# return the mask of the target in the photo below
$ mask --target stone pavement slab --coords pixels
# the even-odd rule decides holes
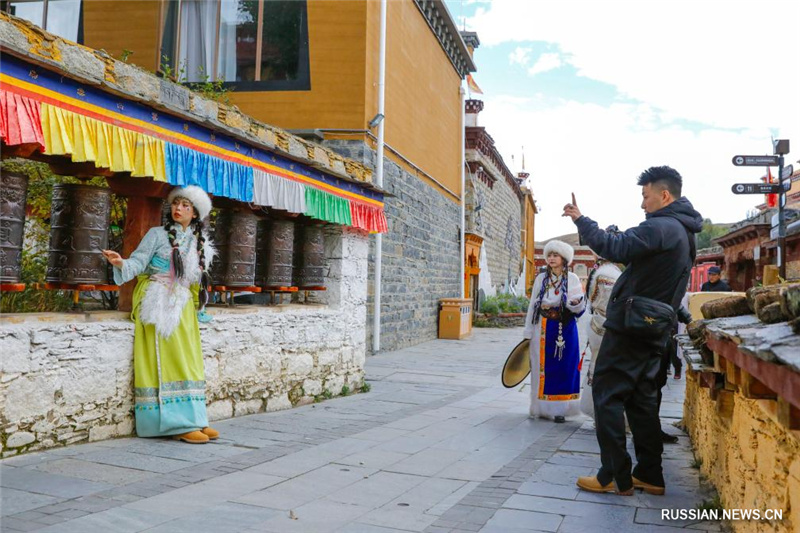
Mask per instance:
[[[524,384],[514,389],[503,389],[498,377],[506,355],[521,337],[521,329],[476,330],[469,341],[433,341],[366,359],[366,373],[372,391],[279,412],[252,415],[214,423],[223,435],[217,442],[198,447],[163,439],[119,439],[18,456],[0,462],[0,531],[90,532],[310,532],[375,533],[469,531],[520,533],[525,531],[572,532],[718,531],[719,524],[660,522],[660,508],[691,508],[710,496],[700,486],[687,436],[671,425],[682,413],[683,381],[671,380],[665,391],[665,430],[680,436],[679,444],[665,447],[666,497],[637,494],[632,498],[582,493],[574,486],[576,476],[592,474],[600,463],[592,421],[582,416],[560,424],[528,418],[529,388]]]

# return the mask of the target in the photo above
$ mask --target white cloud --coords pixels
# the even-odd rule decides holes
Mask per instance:
[[[536,225],[537,240],[575,231],[572,222],[559,216],[573,191],[582,210],[603,225],[633,226],[643,220],[636,178],[648,166],[667,164],[676,168],[685,178],[684,192],[703,215],[717,222],[733,222],[744,218],[747,211],[764,200],[760,195],[732,195],[732,184],[758,181],[764,168],[735,168],[730,161],[734,154],[771,154],[770,136],[791,139],[793,150],[786,163],[796,163],[800,149],[800,35],[787,21],[800,20],[800,2],[769,0],[696,1],[650,0],[646,2],[566,0],[540,2],[501,0],[479,8],[467,27],[478,32],[482,45],[477,58],[479,68],[483,57],[492,60],[493,45],[518,42],[518,49],[527,49],[533,41],[544,41],[583,76],[612,85],[635,102],[603,106],[559,99],[560,93],[538,81],[527,97],[489,97],[480,118],[508,163],[513,150],[520,162],[518,146],[526,146],[526,168],[532,175],[533,191],[542,210]],[[782,30],[776,20],[786,21]]]
[[[468,29],[477,31],[484,49],[500,43],[542,41],[557,45],[563,56],[568,56],[580,75],[614,85],[624,94],[651,104],[672,115],[723,127],[777,127],[788,121],[800,122],[800,68],[800,35],[789,21],[800,21],[800,3],[783,0],[693,1],[653,0],[634,2],[622,0],[569,0],[534,2],[527,0],[500,0],[478,9],[475,16],[467,20]]]
[[[509,60],[511,65],[518,64],[526,67],[529,62],[532,49],[529,47],[517,47],[509,56]]]
[[[730,188],[736,182],[756,182],[763,173],[762,168],[744,169],[734,167],[730,159],[737,153],[764,154],[769,149],[769,133],[765,130],[728,131],[711,129],[698,133],[676,126],[660,129],[655,122],[656,112],[647,105],[616,104],[607,108],[568,100],[545,108],[531,106],[532,100],[501,96],[488,99],[479,120],[492,136],[508,165],[513,158],[520,162],[519,146],[525,145],[526,170],[531,173],[532,190],[542,210],[536,221],[536,239],[540,240],[576,231],[571,221],[560,216],[573,191],[582,211],[602,225],[616,224],[623,228],[634,226],[644,219],[636,178],[647,167],[666,164],[675,167],[684,177],[684,193],[702,215],[716,222],[733,222],[744,218],[748,210],[763,200],[763,196],[734,196]]]
[[[559,68],[562,64],[559,54],[555,53],[544,53],[539,58],[535,64],[526,72],[531,76]]]

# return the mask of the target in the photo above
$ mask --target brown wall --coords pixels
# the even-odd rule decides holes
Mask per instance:
[[[91,0],[83,3],[84,27],[84,44],[90,48],[103,49],[116,58],[121,58],[124,48],[133,52],[127,61],[154,72],[157,67],[159,32],[159,2],[153,0],[145,1],[128,0],[124,1]]]

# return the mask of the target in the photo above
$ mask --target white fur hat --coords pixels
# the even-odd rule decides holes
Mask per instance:
[[[197,212],[200,220],[205,219],[209,214],[212,207],[211,199],[204,190],[197,186],[190,185],[180,188],[174,188],[170,193],[167,199],[168,204],[171,204],[175,198],[184,198],[190,201]]]
[[[568,244],[562,241],[556,240],[552,240],[547,242],[544,249],[544,255],[545,259],[552,252],[554,252],[561,256],[565,261],[566,265],[571,264],[574,256],[574,249]]]

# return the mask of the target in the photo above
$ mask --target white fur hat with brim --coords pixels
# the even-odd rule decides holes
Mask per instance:
[[[554,252],[561,256],[565,261],[566,265],[571,264],[574,256],[574,249],[568,244],[559,240],[552,240],[547,242],[544,249],[544,255],[545,259],[552,252]]]
[[[212,203],[210,198],[204,190],[197,186],[191,185],[174,189],[170,193],[167,199],[168,204],[172,204],[175,198],[184,198],[190,201],[198,214],[200,220],[205,219],[209,214],[212,207]]]

